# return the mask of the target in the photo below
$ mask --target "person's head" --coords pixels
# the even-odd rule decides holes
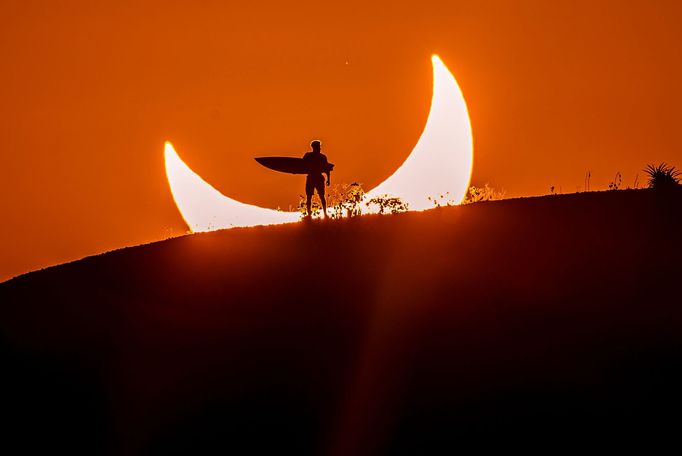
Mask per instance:
[[[311,147],[314,152],[320,152],[321,148],[321,141],[317,140],[313,140],[310,144]]]

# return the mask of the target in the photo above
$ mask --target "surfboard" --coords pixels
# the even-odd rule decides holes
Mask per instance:
[[[275,171],[292,174],[306,174],[320,172],[320,173],[332,171],[335,165],[328,163],[326,169],[319,170],[318,163],[307,161],[302,158],[290,157],[258,157],[254,159],[262,165]]]

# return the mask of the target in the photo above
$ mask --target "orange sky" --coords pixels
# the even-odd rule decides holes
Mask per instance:
[[[474,184],[489,183],[513,196],[548,194],[550,185],[572,193],[582,186],[586,169],[592,172],[592,189],[605,189],[619,170],[626,186],[647,163],[665,161],[682,167],[681,120],[682,82],[682,3],[675,1],[461,1],[313,2],[45,1],[3,1],[0,5],[0,126],[3,142],[0,157],[0,280],[27,271],[111,249],[162,239],[186,230],[168,189],[163,168],[163,142],[170,139],[185,162],[224,194],[249,203],[273,207],[296,204],[304,179],[270,172],[255,164],[254,155],[301,155],[311,138],[323,139],[323,150],[336,165],[335,182],[361,181],[369,189],[387,177],[411,151],[425,123],[431,95],[431,53],[438,53],[458,80],[469,106],[475,140]]]

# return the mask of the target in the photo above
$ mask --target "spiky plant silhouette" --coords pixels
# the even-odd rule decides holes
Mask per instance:
[[[648,182],[649,188],[659,189],[662,188],[671,188],[680,185],[680,178],[682,172],[673,166],[670,166],[665,163],[661,163],[657,167],[649,163],[644,170],[649,177]]]

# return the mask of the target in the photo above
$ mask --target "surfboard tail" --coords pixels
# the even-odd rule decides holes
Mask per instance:
[[[275,171],[292,174],[307,174],[329,172],[333,169],[334,165],[328,162],[325,169],[319,169],[322,165],[317,162],[294,157],[256,157],[255,159],[258,163],[267,168]]]
[[[267,168],[276,171],[291,174],[307,174],[309,171],[309,167],[307,162],[300,158],[290,157],[257,157],[255,159],[258,163]]]

